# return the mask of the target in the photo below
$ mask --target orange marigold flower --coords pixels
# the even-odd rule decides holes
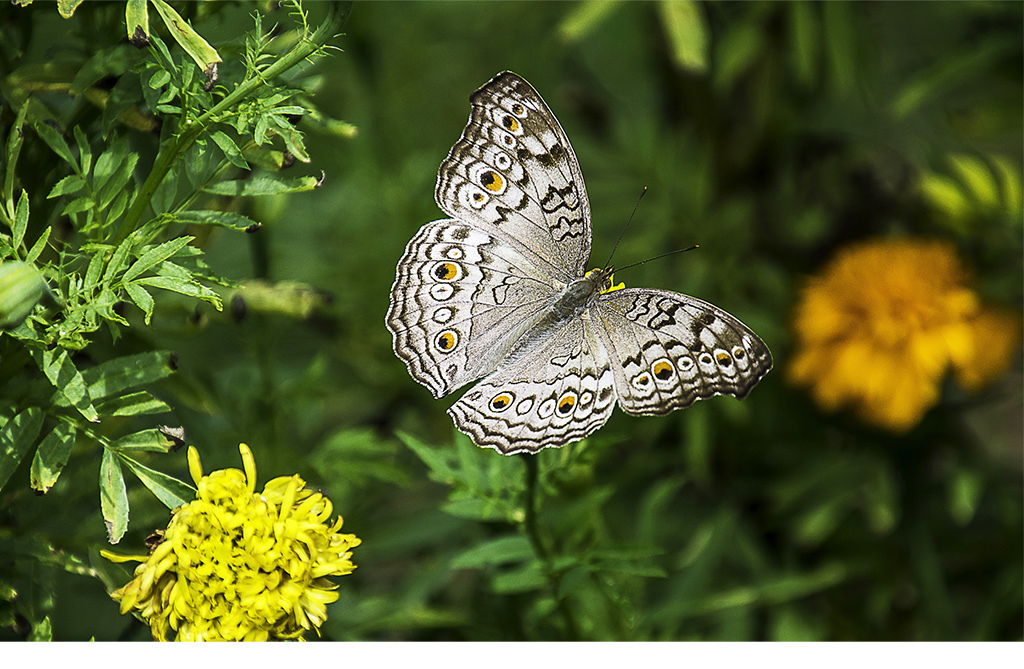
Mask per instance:
[[[115,561],[140,561],[132,581],[110,595],[120,603],[120,613],[134,612],[150,625],[154,639],[188,641],[259,640],[302,639],[306,630],[317,630],[327,617],[326,605],[338,599],[337,586],[326,577],[350,574],[355,569],[350,550],[361,543],[355,535],[341,533],[342,519],[330,520],[334,507],[324,495],[304,488],[305,482],[297,475],[270,480],[262,492],[255,492],[256,466],[249,447],[239,445],[245,472],[235,469],[219,470],[204,476],[197,451],[190,447],[188,454],[189,470],[198,487],[197,499],[174,510],[169,524],[148,556],[119,556],[103,551],[103,556]]]
[[[951,245],[939,241],[905,240],[864,241],[844,249],[805,285],[795,310],[794,328],[798,347],[789,370],[791,381],[809,387],[816,402],[826,410],[852,407],[864,421],[898,432],[911,429],[938,400],[943,377],[952,368],[959,382],[969,390],[978,390],[1006,370],[1022,339],[1020,317],[985,305],[967,285],[967,273]]]

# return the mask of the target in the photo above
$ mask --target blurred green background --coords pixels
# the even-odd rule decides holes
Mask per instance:
[[[621,545],[654,546],[643,570],[593,571],[591,584],[567,595],[585,639],[1020,640],[1024,623],[1021,362],[981,396],[965,396],[951,383],[942,401],[912,432],[898,437],[863,426],[846,413],[827,415],[785,380],[791,349],[790,315],[802,281],[847,242],[873,236],[906,235],[950,239],[974,271],[974,286],[984,298],[1020,310],[1022,296],[1021,181],[1024,8],[1017,2],[753,3],[372,2],[353,5],[334,54],[318,63],[315,105],[359,129],[350,139],[305,130],[313,164],[292,167],[296,174],[327,174],[321,189],[285,199],[252,201],[246,213],[265,224],[258,236],[218,232],[204,243],[210,267],[229,278],[301,282],[323,293],[325,301],[308,320],[251,310],[241,321],[182,299],[159,302],[153,329],[131,329],[117,345],[99,336],[95,350],[168,348],[178,352],[179,372],[154,391],[176,410],[161,423],[183,426],[207,469],[239,467],[238,442],[252,446],[262,482],[297,472],[330,497],[349,530],[363,539],[322,634],[332,640],[501,640],[569,638],[544,590],[502,587],[503,564],[454,569],[453,560],[482,542],[517,533],[509,523],[445,513],[452,486],[428,479],[428,468],[396,434],[405,433],[441,452],[464,454],[461,468],[521,480],[522,462],[488,451],[460,450],[446,409],[460,394],[435,401],[394,356],[384,321],[396,262],[420,224],[442,217],[432,197],[437,168],[466,123],[471,92],[503,69],[521,74],[541,93],[566,130],[583,170],[593,214],[594,259],[604,262],[644,186],[649,188],[614,258],[620,266],[697,243],[701,250],[645,264],[616,277],[628,285],[671,289],[710,301],[742,319],[772,347],[776,367],[743,402],[718,397],[662,418],[614,417],[580,449],[544,456],[546,526],[557,546],[560,509],[576,512],[562,553]],[[83,449],[48,496],[7,498],[4,521],[80,555],[106,544],[94,486],[74,484],[76,475],[93,481],[100,454]],[[118,612],[98,580],[42,565],[56,639],[145,639],[149,630]],[[144,488],[130,485],[131,525],[119,549],[135,552],[168,513]],[[192,23],[215,46],[250,29],[253,4],[230,4]],[[188,480],[183,452],[152,459],[148,465]],[[69,22],[52,16],[53,29],[74,31],[89,2]],[[962,154],[976,158],[973,171],[956,167]]]

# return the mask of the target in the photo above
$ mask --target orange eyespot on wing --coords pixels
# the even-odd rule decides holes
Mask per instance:
[[[456,263],[448,262],[440,262],[433,268],[433,276],[440,281],[451,281],[458,277],[459,273],[459,268]]]
[[[500,412],[508,408],[514,401],[514,396],[510,393],[506,392],[502,392],[492,398],[490,402],[490,407],[493,411]]]
[[[654,363],[652,367],[652,372],[656,378],[662,381],[666,381],[672,378],[675,374],[675,369],[672,363],[666,359],[662,358]]]
[[[502,190],[504,186],[504,179],[496,172],[492,170],[486,170],[480,174],[480,184],[492,192],[498,192]]]
[[[454,330],[449,329],[438,334],[435,340],[435,347],[442,352],[448,352],[455,348],[459,340],[459,334]]]
[[[570,391],[563,395],[558,401],[557,410],[560,415],[566,415],[572,412],[577,402],[577,397],[576,393]]]

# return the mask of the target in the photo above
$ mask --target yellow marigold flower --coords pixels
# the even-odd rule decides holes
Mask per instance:
[[[942,379],[951,367],[962,385],[969,390],[977,390],[1005,371],[1018,347],[1021,336],[1020,317],[984,305],[967,284],[967,274],[951,245],[938,241],[906,240],[867,241],[844,249],[805,285],[795,311],[796,353],[789,370],[792,382],[809,387],[814,398],[826,411],[849,406],[866,422],[898,432],[911,429],[938,400]]]
[[[187,641],[299,639],[311,628],[317,631],[326,618],[326,605],[338,599],[337,586],[326,577],[349,574],[355,569],[350,550],[362,542],[353,534],[341,534],[342,517],[328,523],[334,507],[324,495],[305,489],[305,482],[297,475],[273,479],[260,494],[255,492],[256,471],[253,456],[246,444],[239,445],[245,471],[226,469],[203,475],[197,450],[190,447],[188,454],[190,472],[198,488],[197,499],[174,510],[170,522],[148,556],[117,556],[104,551],[103,556],[115,561],[141,561],[131,582],[111,594],[123,614],[133,610],[150,625],[154,639]]]

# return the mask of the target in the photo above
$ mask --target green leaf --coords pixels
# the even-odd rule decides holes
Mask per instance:
[[[149,45],[150,40],[148,15],[147,0],[128,0],[126,4],[126,26],[129,41],[136,47],[142,48]]]
[[[127,262],[128,255],[132,246],[132,241],[129,239],[121,243],[114,252],[106,266],[103,276],[103,284],[109,286],[115,275],[123,269]]]
[[[559,36],[564,41],[570,43],[581,41],[595,30],[597,26],[604,22],[620,3],[615,0],[588,0],[588,1],[575,4],[562,20],[558,27]]]
[[[31,262],[13,261],[0,262],[0,329],[12,329],[20,325],[32,312],[48,290],[47,286],[40,271]]]
[[[741,23],[727,29],[721,39],[715,41],[715,56],[714,83],[721,90],[726,90],[732,87],[738,78],[756,64],[763,48],[764,32],[760,27],[752,23]]]
[[[123,473],[118,456],[114,451],[108,448],[104,448],[102,457],[99,482],[101,509],[105,524],[109,542],[113,544],[118,543],[126,531],[128,523],[129,507],[126,487]]]
[[[60,132],[44,122],[38,122],[34,124],[34,128],[47,145],[75,170],[81,176],[79,168],[67,143]]]
[[[51,233],[52,229],[51,227],[47,227],[39,236],[38,238],[26,255],[25,260],[30,263],[34,263],[45,249]]]
[[[493,499],[488,499],[474,497],[454,500],[441,505],[442,512],[458,517],[481,521],[507,521],[509,516],[508,505]]]
[[[122,281],[126,283],[178,253],[181,249],[195,238],[190,236],[182,236],[159,245],[145,252],[123,275]]]
[[[211,304],[219,311],[223,308],[222,302],[218,294],[194,281],[177,277],[163,276],[145,277],[137,281],[138,284],[147,285],[201,299]]]
[[[88,139],[80,126],[76,125],[74,129],[74,135],[79,151],[79,158],[81,165],[81,171],[78,175],[82,176],[87,175],[90,171],[92,164],[92,154]]]
[[[47,199],[52,199],[64,195],[78,192],[85,187],[86,183],[82,178],[77,175],[72,174],[60,180],[54,187],[47,196]]]
[[[124,284],[125,290],[132,301],[143,311],[145,324],[149,326],[154,306],[154,301],[151,295],[143,288],[133,283]]]
[[[24,141],[24,126],[29,107],[27,102],[20,106],[14,123],[7,132],[8,136],[6,155],[5,175],[2,194],[5,204],[9,201],[13,202],[14,182],[16,171],[16,167]]]
[[[117,358],[88,369],[83,374],[90,396],[97,400],[117,394],[127,389],[151,383],[166,377],[175,371],[174,355],[167,351],[152,351],[143,353]]]
[[[194,224],[219,226],[238,231],[256,230],[262,225],[245,216],[234,212],[226,211],[199,210],[195,211],[184,211],[176,213],[175,218],[185,223]]]
[[[492,588],[494,592],[501,594],[523,593],[538,590],[546,586],[546,580],[539,564],[535,562],[520,568],[495,576],[492,581]]]
[[[515,535],[498,538],[484,542],[457,555],[451,562],[451,569],[470,569],[519,562],[536,557],[533,547],[528,538],[521,535]]]
[[[99,418],[93,405],[84,379],[72,362],[67,351],[60,347],[49,350],[32,350],[32,356],[39,367],[57,390],[58,401],[55,403],[60,407],[68,403],[72,405],[88,420],[92,422],[98,422]]]
[[[215,64],[221,62],[219,55],[175,10],[163,0],[150,0],[151,4],[156,8],[171,35],[196,63],[206,75]]]
[[[227,196],[247,196],[278,195],[287,193],[304,192],[318,188],[322,183],[322,177],[318,179],[311,176],[288,179],[269,175],[259,174],[250,179],[243,179],[219,182],[203,188],[203,192]]]
[[[34,443],[42,427],[45,414],[40,408],[31,407],[17,414],[0,429],[0,491],[5,486],[25,455]]]
[[[816,79],[821,58],[820,53],[821,30],[815,14],[817,8],[814,4],[806,2],[791,2],[786,5],[790,15],[790,25],[791,61],[795,78],[801,85],[810,86]]]
[[[438,448],[430,446],[405,432],[397,431],[396,436],[420,458],[431,471],[431,478],[436,481],[450,484],[456,479],[456,471],[452,468],[448,456]]]
[[[224,153],[226,158],[234,165],[243,169],[249,169],[249,165],[245,160],[240,150],[232,139],[228,135],[221,131],[215,131],[210,136],[212,139]]]
[[[72,424],[59,422],[56,426],[43,440],[36,451],[31,467],[30,476],[30,484],[33,489],[45,493],[54,485],[69,458],[76,436],[76,429]]]
[[[16,208],[13,231],[13,245],[16,249],[20,247],[27,229],[29,216],[29,200],[27,192],[23,189],[19,197]]]
[[[135,165],[138,159],[138,154],[134,153],[125,154],[124,150],[112,148],[103,154],[97,161],[97,172],[100,168],[100,164],[108,154],[113,154],[113,158],[118,161],[116,166],[106,179],[99,185],[99,179],[94,183],[95,199],[99,210],[105,209],[114,201],[117,196],[123,192],[130,182]]]
[[[703,75],[708,69],[708,30],[702,6],[690,0],[662,0],[657,6],[671,46],[673,59],[679,68]]]
[[[147,429],[128,435],[122,436],[109,446],[120,453],[136,451],[145,451],[166,453],[170,451],[177,443],[166,436],[158,429]]]
[[[188,484],[161,472],[156,471],[145,466],[129,457],[121,455],[120,459],[167,508],[172,510],[195,499],[196,489]]]
[[[67,19],[71,18],[75,10],[84,0],[57,0],[58,12],[63,18]]]
[[[826,2],[821,5],[823,16],[823,41],[832,77],[833,88],[842,96],[851,93],[856,82],[857,63],[856,58],[856,41],[855,34],[856,22],[849,3],[843,2]]]
[[[139,390],[139,392],[113,398],[96,405],[97,411],[101,416],[122,416],[155,414],[168,412],[172,409],[164,402],[152,396],[149,392]]]
[[[112,80],[120,77],[126,73],[140,57],[138,50],[121,43],[98,51],[84,63],[75,76],[70,88],[71,96],[82,96],[86,90],[101,80],[108,78]]]

